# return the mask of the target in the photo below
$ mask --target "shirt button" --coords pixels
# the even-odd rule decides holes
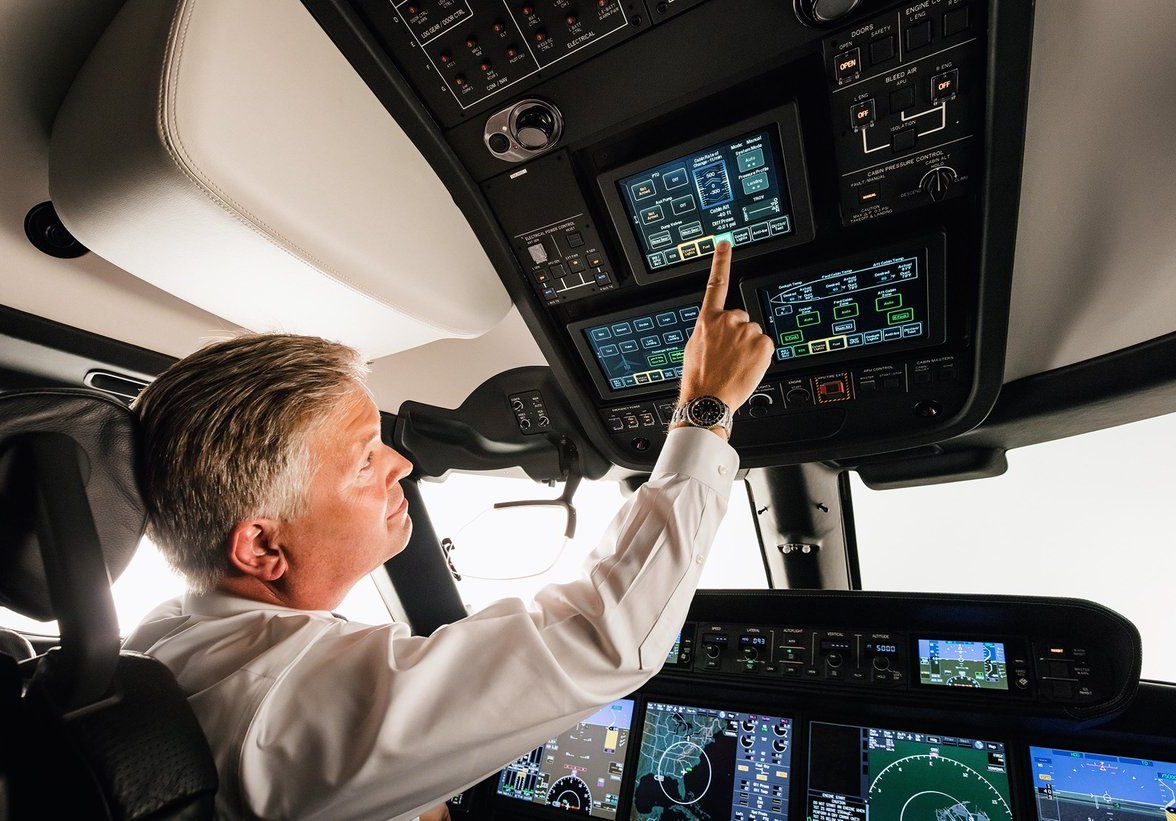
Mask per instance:
[[[723,476],[727,475],[728,469],[726,465],[720,465],[718,468],[718,473]]]
[[[705,560],[704,556],[701,554],[696,554],[695,559],[696,564],[703,565]]]

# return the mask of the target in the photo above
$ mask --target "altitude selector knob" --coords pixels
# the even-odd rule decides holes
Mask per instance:
[[[925,174],[920,183],[922,190],[929,195],[932,201],[938,202],[945,198],[949,190],[958,179],[955,170],[947,166],[939,166],[932,169]]]
[[[560,129],[560,118],[554,108],[544,103],[536,103],[521,109],[515,117],[514,131],[519,144],[532,151],[540,151],[552,145],[558,140]]]

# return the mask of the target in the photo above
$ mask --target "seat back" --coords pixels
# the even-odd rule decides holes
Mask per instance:
[[[13,818],[56,817],[115,819],[210,819],[217,785],[215,766],[206,740],[173,676],[162,664],[145,656],[120,652],[118,627],[109,582],[126,567],[143,533],[147,516],[137,480],[135,417],[122,405],[93,391],[43,390],[0,393],[0,603],[33,619],[57,618],[61,633],[61,645],[23,668],[33,671],[27,683],[18,680],[19,701],[12,707],[11,664],[0,666],[0,679],[7,673],[12,732],[0,736],[0,761],[6,769],[7,810]]]

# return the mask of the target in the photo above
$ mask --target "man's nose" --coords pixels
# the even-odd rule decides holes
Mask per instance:
[[[408,476],[411,472],[413,467],[412,463],[406,458],[393,448],[386,446],[391,459],[390,468],[388,474],[388,481],[389,485],[396,483]]]

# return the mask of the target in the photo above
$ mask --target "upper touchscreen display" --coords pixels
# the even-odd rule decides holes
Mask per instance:
[[[924,340],[930,337],[928,310],[928,276],[924,254],[920,252],[830,271],[817,268],[756,290],[768,332],[776,344],[776,360],[782,362],[851,349],[858,349],[895,342]]]
[[[1048,748],[1029,747],[1038,816],[1040,820],[1097,818],[1101,821],[1134,821],[1138,819],[1169,819],[1176,815],[1176,763],[1122,756],[1078,752]]]
[[[788,718],[716,709],[650,702],[647,706],[636,776],[631,819],[637,821],[674,818],[693,819],[756,819],[760,821],[788,821],[792,724]]]
[[[497,791],[499,795],[599,818],[616,819],[634,703],[631,699],[620,699],[602,708],[570,730],[516,760],[501,771]]]
[[[716,243],[724,239],[738,247],[794,232],[781,155],[771,131],[762,130],[673,160],[617,180],[622,199],[651,272],[712,254]]]

